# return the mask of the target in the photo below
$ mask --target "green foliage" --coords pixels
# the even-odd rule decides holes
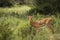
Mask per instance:
[[[59,0],[34,0],[34,2],[32,4],[34,3],[34,6],[37,8],[35,9],[37,13],[40,12],[38,13],[49,14],[55,14],[55,12],[60,12],[59,8],[60,10],[60,4],[59,6],[60,2]],[[37,10],[38,10],[38,11],[37,12]]]
[[[13,0],[0,0],[0,7],[10,7],[14,5],[15,3],[15,1]]]
[[[27,16],[27,13],[29,13],[29,11],[31,11],[32,10],[33,11],[33,9],[30,8],[30,7],[26,6],[17,7],[17,8],[15,7],[14,8],[0,8],[1,10],[0,10],[0,40],[50,40],[51,39],[51,40],[58,39],[54,34],[52,34],[52,31],[47,26],[43,26],[40,30],[40,32],[35,35],[35,31],[34,28],[32,26],[30,26],[29,20]],[[58,34],[59,33],[60,34],[60,15],[58,13],[56,15],[51,15],[49,16],[49,15],[42,15],[42,14],[37,14],[37,15],[34,15],[34,12],[32,16],[33,16],[33,20],[39,20],[45,18],[45,17],[51,17],[53,20],[52,24],[54,28],[55,34]],[[50,36],[53,36],[54,38],[53,39],[52,38],[50,38]],[[35,9],[34,10],[35,10]],[[30,14],[29,14],[30,15]],[[32,28],[31,27],[32,27]]]

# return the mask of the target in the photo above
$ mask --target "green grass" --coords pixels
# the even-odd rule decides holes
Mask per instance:
[[[18,7],[6,8],[0,8],[0,13],[9,13],[7,14],[14,12],[21,14],[23,13],[27,13],[27,11],[28,11],[32,8],[28,6],[20,6],[22,7]]]
[[[46,26],[42,27],[40,30],[40,32],[35,35],[33,33],[35,32],[34,28],[30,29],[31,26],[30,25],[29,20],[27,15],[26,17],[26,12],[30,10],[32,8],[28,6],[22,6],[20,7],[6,8],[0,8],[1,9],[0,12],[0,40],[57,40],[58,39],[56,35],[52,34],[52,31]],[[54,28],[55,34],[60,34],[60,17],[58,13],[57,17],[54,15],[49,16],[49,14],[48,17],[51,17],[53,20],[52,24]],[[36,14],[38,15],[33,15],[33,20],[36,21],[34,20],[39,20],[45,18],[46,17],[48,16],[43,15]],[[14,12],[17,11],[17,13]],[[52,36],[52,38],[49,37]],[[21,14],[22,14],[22,15],[21,16]],[[60,37],[60,36],[59,35],[59,37]]]

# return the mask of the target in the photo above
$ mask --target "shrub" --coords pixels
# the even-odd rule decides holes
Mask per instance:
[[[0,0],[0,7],[10,7],[14,5],[15,3],[15,1],[13,0]]]

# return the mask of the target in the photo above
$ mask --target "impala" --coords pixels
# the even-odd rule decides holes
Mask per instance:
[[[51,26],[52,21],[52,18],[46,18],[39,20],[34,21],[32,20],[32,16],[29,16],[30,25],[35,28],[36,32],[39,32],[40,27],[44,27],[44,25],[47,25],[52,31],[53,34],[54,32],[54,30],[52,24]]]

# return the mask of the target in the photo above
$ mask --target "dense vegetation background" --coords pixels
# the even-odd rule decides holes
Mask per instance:
[[[60,40],[60,0],[0,0],[0,40]],[[41,28],[39,33],[36,34],[38,35],[34,35],[35,30],[34,29],[33,27],[32,30],[30,29],[31,25],[30,25],[28,17],[29,15],[33,16],[33,20],[36,21],[34,20],[38,20],[42,19],[46,17],[51,17],[53,21],[52,24],[54,28],[54,32],[55,31],[53,35],[52,32],[47,26],[45,26]]]

